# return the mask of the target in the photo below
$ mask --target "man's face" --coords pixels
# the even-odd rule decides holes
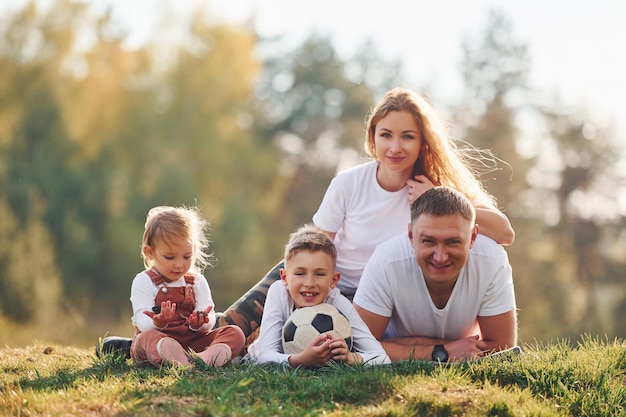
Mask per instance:
[[[437,285],[453,284],[456,280],[460,271],[467,261],[469,253],[477,234],[477,226],[457,214],[441,216],[435,216],[428,214],[421,214],[409,227],[409,236],[417,261],[428,284]]]

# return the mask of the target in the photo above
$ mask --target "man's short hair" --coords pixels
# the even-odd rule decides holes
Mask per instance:
[[[461,215],[461,217],[473,223],[475,220],[475,209],[467,198],[461,193],[449,187],[443,186],[437,186],[425,192],[412,203],[411,210],[411,222],[415,221],[421,214],[429,214],[435,216],[455,215],[456,214]]]

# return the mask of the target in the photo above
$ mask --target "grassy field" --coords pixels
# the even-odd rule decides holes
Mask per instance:
[[[349,367],[340,363],[321,370],[286,369],[276,366],[255,366],[243,364],[229,364],[219,370],[200,363],[188,368],[166,367],[159,369],[138,368],[119,356],[108,355],[98,360],[92,350],[36,342],[24,348],[0,348],[0,416],[355,416],[626,416],[626,343],[621,340],[609,341],[585,337],[579,345],[572,347],[565,341],[544,345],[524,345],[522,354],[448,366],[439,366],[420,361],[404,362],[378,367]]]

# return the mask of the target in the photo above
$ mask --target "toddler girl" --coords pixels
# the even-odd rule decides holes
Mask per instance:
[[[131,345],[131,356],[137,363],[155,366],[166,364],[189,364],[191,356],[197,355],[206,363],[212,366],[221,366],[239,354],[245,342],[244,332],[236,325],[228,325],[212,330],[216,320],[211,292],[207,281],[201,272],[208,264],[209,256],[205,251],[208,246],[208,239],[205,233],[208,224],[194,208],[160,206],[150,210],[147,217],[141,251],[145,269],[134,278],[131,289],[131,300],[133,311],[132,321],[135,328],[135,335]]]

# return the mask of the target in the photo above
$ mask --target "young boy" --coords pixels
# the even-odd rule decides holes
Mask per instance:
[[[281,280],[271,285],[268,291],[262,318],[259,337],[248,349],[252,361],[260,364],[270,362],[283,364],[292,367],[318,367],[327,365],[331,360],[344,361],[349,364],[384,364],[390,361],[382,346],[372,335],[348,299],[344,297],[336,287],[340,274],[335,270],[337,253],[332,240],[315,226],[305,225],[292,234],[286,246],[284,258],[285,266],[280,272]],[[333,304],[346,317],[352,326],[354,351],[349,351],[345,340],[325,335],[321,335],[312,341],[303,352],[296,354],[284,354],[282,346],[282,328],[294,310],[298,308],[317,305],[323,303]]]

